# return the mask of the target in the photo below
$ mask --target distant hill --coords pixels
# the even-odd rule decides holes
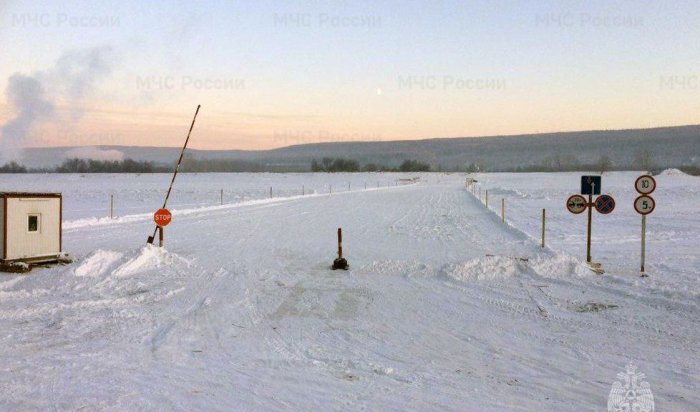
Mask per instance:
[[[640,157],[644,152],[655,168],[661,168],[700,165],[700,125],[627,130],[570,132],[469,138],[439,138],[419,140],[373,142],[322,143],[299,145],[262,151],[222,150],[207,151],[199,150],[188,150],[188,155],[203,160],[218,159],[254,163],[269,171],[308,171],[312,160],[327,157],[340,157],[357,160],[362,164],[373,163],[394,167],[408,158],[428,163],[436,170],[465,170],[476,167],[488,171],[506,171],[543,166],[589,165],[598,163],[602,156],[607,156],[615,169],[634,168]],[[179,154],[180,148],[97,146],[94,151],[119,151],[127,158],[170,164],[174,162]],[[85,152],[84,148],[63,147],[59,148],[32,148],[25,151],[24,164],[31,167],[48,167],[59,163],[78,151]]]

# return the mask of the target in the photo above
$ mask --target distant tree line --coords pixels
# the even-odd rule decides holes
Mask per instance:
[[[619,170],[623,170],[648,171],[654,173],[659,172],[663,169],[656,165],[649,150],[640,150],[636,152],[632,161],[621,165],[616,163],[606,154],[601,155],[596,162],[585,162],[579,161],[574,155],[554,155],[546,157],[537,164],[523,165],[512,167],[508,167],[504,165],[489,165],[482,161],[470,163],[461,171],[472,172],[562,172],[587,171],[596,171],[602,174],[610,171]],[[683,165],[676,167],[688,174],[698,175],[700,171],[700,166],[692,165]]]
[[[324,157],[319,161],[315,159],[311,161],[311,172],[326,172],[330,173],[339,172],[428,172],[432,169],[429,164],[420,162],[415,160],[404,160],[399,167],[390,167],[373,163],[368,163],[361,167],[359,161],[349,159]]]
[[[144,161],[136,161],[131,159],[127,159],[119,161],[106,161],[74,158],[65,160],[59,165],[52,168],[28,168],[15,162],[12,162],[0,167],[0,173],[159,173],[172,171],[172,167],[167,167],[154,162]]]
[[[449,171],[466,172],[555,172],[578,171],[595,171],[603,173],[615,170],[642,170],[654,173],[661,171],[661,167],[655,163],[650,152],[642,149],[636,152],[632,161],[621,164],[615,162],[607,154],[603,154],[595,161],[582,162],[573,155],[552,155],[544,158],[537,163],[524,165],[489,164],[483,159]],[[29,168],[14,161],[0,166],[0,173],[164,173],[172,172],[174,164],[168,164],[128,159],[117,161],[108,161],[74,158],[64,160],[60,165],[48,168]],[[218,172],[225,173],[248,172],[309,172],[308,163],[258,163],[249,161],[226,159],[201,159],[185,156],[180,172],[195,173]],[[431,168],[430,164],[414,160],[404,160],[397,166],[389,166],[370,162],[362,164],[359,160],[340,158],[325,157],[320,160],[313,159],[310,166],[311,172],[430,172]],[[700,176],[700,167],[697,163],[674,166],[686,173]],[[674,167],[665,164],[663,168]],[[443,171],[438,165],[437,170]]]
[[[189,173],[194,173],[217,172],[224,173],[247,172],[261,172],[270,171],[270,168],[258,163],[247,161],[224,159],[198,159],[191,157],[186,157],[183,162],[181,169],[182,172]],[[169,168],[172,170],[173,166]]]
[[[173,168],[167,168],[154,162],[144,161],[137,161],[130,159],[126,159],[119,161],[102,161],[98,160],[73,158],[65,160],[61,165],[55,168],[57,173],[157,173],[170,171]]]
[[[13,161],[2,166],[0,166],[0,173],[27,173],[28,169],[25,167]]]
[[[138,161],[130,159],[126,159],[119,161],[110,161],[75,158],[64,160],[60,165],[49,168],[28,168],[13,161],[0,167],[0,173],[161,173],[173,171],[174,165],[169,165],[148,161]],[[258,172],[269,171],[265,166],[251,162],[221,159],[203,160],[191,158],[184,158],[180,171],[186,173],[211,172]]]

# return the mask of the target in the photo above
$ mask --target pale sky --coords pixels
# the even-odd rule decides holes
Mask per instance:
[[[363,141],[515,134],[539,132],[652,127],[700,123],[700,2],[682,1],[306,1],[6,1],[0,2],[0,90],[6,90],[10,76],[16,73],[41,79],[48,101],[56,107],[53,115],[33,119],[25,146],[114,145],[178,146],[184,137],[197,104],[203,105],[191,147],[202,149],[260,149],[326,141]],[[86,56],[97,49],[104,65],[99,73],[71,74],[80,67],[61,63],[68,56]],[[4,91],[0,100],[0,125],[9,122],[18,111]],[[66,75],[82,89],[76,94],[60,84]]]

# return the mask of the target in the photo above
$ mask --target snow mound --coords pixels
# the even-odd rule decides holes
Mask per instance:
[[[357,270],[357,273],[364,274],[370,274],[375,275],[377,274],[393,276],[419,277],[430,276],[434,271],[424,263],[413,260],[397,260],[389,259],[387,260],[375,261],[363,266]]]
[[[147,220],[152,217],[152,214],[137,214],[135,215],[131,215],[113,218],[105,217],[97,218],[99,217],[91,217],[70,221],[63,222],[63,229],[75,229],[87,227],[99,226],[117,224],[129,223]]]
[[[687,174],[680,170],[675,168],[670,168],[663,171],[658,175],[663,176],[687,176]]]
[[[167,266],[171,266],[177,264],[183,264],[188,267],[191,263],[183,258],[173,253],[169,252],[163,248],[148,244],[140,249],[139,253],[117,268],[113,273],[114,276],[121,277],[125,277],[152,269],[155,269]]]
[[[458,281],[475,281],[504,279],[513,277],[523,272],[527,271],[527,262],[516,257],[494,256],[470,260],[462,263],[446,265],[441,271],[443,275]]]
[[[539,256],[533,259],[507,256],[489,256],[471,260],[461,263],[447,265],[441,269],[441,274],[455,280],[462,281],[486,281],[507,279],[521,275],[536,274],[547,278],[585,277],[593,276],[593,272],[581,261],[571,255],[558,254],[554,256]]]
[[[111,251],[97,250],[80,264],[75,270],[74,273],[76,276],[83,277],[87,276],[92,277],[96,277],[101,275],[107,271],[112,266],[123,257],[122,253]]]
[[[584,262],[568,254],[557,254],[552,257],[537,257],[529,262],[532,269],[538,274],[545,277],[556,278],[560,278],[573,276],[580,277],[588,277],[593,275],[593,272],[588,268]]]

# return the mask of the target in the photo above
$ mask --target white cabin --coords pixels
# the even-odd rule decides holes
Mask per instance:
[[[62,195],[58,193],[34,193],[0,192],[0,261],[19,261],[36,263],[55,260],[61,255],[62,247]]]

